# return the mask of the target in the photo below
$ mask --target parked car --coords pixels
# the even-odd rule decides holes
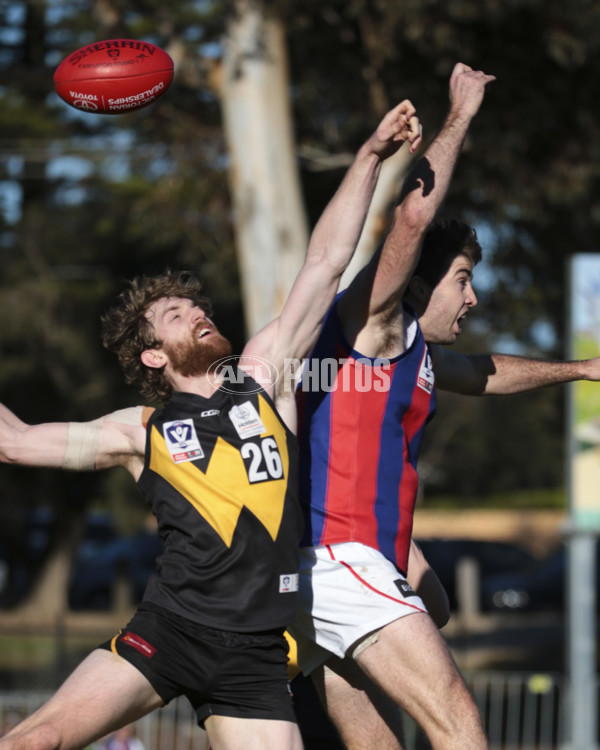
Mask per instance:
[[[87,512],[84,519],[83,537],[77,548],[71,568],[68,597],[69,605],[73,610],[105,610],[111,607],[116,580],[122,576],[129,584],[133,605],[141,600],[147,581],[154,571],[156,558],[162,553],[162,543],[154,530],[144,529],[131,536],[120,535],[115,528],[111,514],[103,512]],[[31,509],[17,533],[0,542],[0,608],[9,609],[19,605],[25,600],[48,557],[56,518],[52,507]]]
[[[451,610],[455,611],[458,606],[456,583],[457,568],[460,560],[466,558],[473,558],[478,563],[480,581],[493,574],[510,571],[520,571],[534,562],[534,558],[525,548],[509,542],[466,539],[443,539],[435,538],[416,540],[429,563],[438,576],[448,595]],[[480,589],[480,606],[485,610],[485,602]]]
[[[0,607],[9,608],[20,604],[29,592],[33,581],[38,574],[46,559],[50,545],[52,526],[54,522],[54,513],[50,507],[33,508],[24,518],[19,526],[15,528],[11,526],[8,532],[4,530],[3,538],[0,542]]]
[[[567,577],[567,548],[562,546],[542,560],[533,563],[520,570],[491,574],[482,578],[482,595],[485,608],[491,611],[553,612],[564,612],[566,605]],[[596,564],[596,580],[600,582],[600,558],[597,545]]]

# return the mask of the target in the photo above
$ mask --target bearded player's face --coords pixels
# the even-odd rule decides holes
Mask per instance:
[[[153,324],[158,339],[161,343],[161,347],[168,357],[173,371],[185,377],[205,374],[213,363],[231,353],[231,343],[219,333],[215,325],[201,308],[188,299],[174,297],[162,299],[152,305],[148,312],[148,318]]]

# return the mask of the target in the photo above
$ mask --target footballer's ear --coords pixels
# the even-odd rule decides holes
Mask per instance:
[[[147,367],[155,369],[159,369],[165,366],[167,362],[167,355],[160,349],[147,349],[141,352],[140,358],[143,364]]]

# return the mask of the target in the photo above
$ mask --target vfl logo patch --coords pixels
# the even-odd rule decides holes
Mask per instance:
[[[419,370],[417,381],[417,386],[430,394],[432,393],[435,381],[431,357],[427,348],[426,348]]]
[[[178,420],[163,424],[163,434],[169,452],[174,463],[178,464],[183,462],[195,460],[204,457],[204,453],[199,442],[193,421],[193,419]]]
[[[134,648],[139,652],[148,658],[152,657],[156,651],[156,649],[138,635],[126,631],[117,639]]]
[[[296,572],[296,574],[285,574],[280,576],[279,593],[290,593],[298,591],[298,582],[299,576]]]
[[[410,597],[417,596],[416,592],[415,592],[407,581],[402,579],[395,579],[394,584],[400,592],[405,599]]]

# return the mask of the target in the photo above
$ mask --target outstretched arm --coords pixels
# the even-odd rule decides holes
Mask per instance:
[[[548,361],[503,354],[464,355],[444,348],[438,345],[430,345],[437,388],[467,395],[508,395],[578,380],[600,381],[600,358],[576,361]]]
[[[2,421],[6,424],[4,425],[9,425],[17,429],[26,427],[25,423],[3,404],[0,402],[0,425]]]
[[[472,119],[480,108],[487,84],[496,78],[458,62],[454,67],[449,84],[450,107],[442,128],[409,174],[405,182],[383,245],[353,282],[339,306],[339,313],[344,319],[349,337],[363,326],[369,316],[386,313],[399,303],[418,259],[421,241],[427,228],[434,218],[446,194],[455,165]]]
[[[320,218],[312,233],[305,262],[284,305],[280,316],[250,340],[243,354],[255,354],[267,357],[274,363],[282,362],[286,358],[302,358],[309,352],[316,341],[324,317],[335,296],[341,276],[350,261],[359,239],[374,191],[382,162],[398,150],[402,144],[408,141],[413,151],[421,140],[421,129],[412,104],[405,100],[385,115],[377,129],[360,149],[337,191]]]
[[[0,461],[17,465],[82,470],[100,469],[115,466],[123,466],[136,476],[143,464],[145,430],[142,424],[142,406],[118,411],[94,421],[84,423],[62,422],[27,425],[4,405],[0,405]]]

